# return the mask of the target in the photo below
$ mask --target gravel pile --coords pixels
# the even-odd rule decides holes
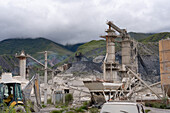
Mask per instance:
[[[102,73],[102,71],[101,64],[96,63],[89,61],[79,61],[81,62],[76,62],[71,65],[73,66],[69,68],[66,72],[67,73],[71,73],[80,72],[84,73],[82,72],[93,73]]]

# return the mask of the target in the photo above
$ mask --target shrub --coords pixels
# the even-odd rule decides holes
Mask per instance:
[[[165,104],[167,103],[161,102],[163,103],[153,102],[147,102],[146,101],[145,106],[150,107],[159,108],[164,109],[168,109],[168,106],[170,106]]]
[[[54,110],[49,113],[62,113],[62,111],[60,110]]]
[[[96,108],[90,108],[89,111],[91,113],[98,113],[100,111]]]
[[[70,94],[66,94],[65,97],[65,102],[69,104],[70,103],[73,101],[73,98],[72,94],[68,93]]]
[[[43,104],[42,107],[45,108],[47,106]]]
[[[148,113],[152,110],[147,109],[146,108],[145,113]]]
[[[73,111],[67,111],[69,112],[65,112],[68,113],[76,113]]]
[[[51,98],[49,99],[47,99],[47,104],[53,104],[51,102]]]

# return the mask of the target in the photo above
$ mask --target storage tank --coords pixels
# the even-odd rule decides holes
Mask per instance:
[[[163,87],[163,88],[169,97],[170,97],[170,39],[168,38],[169,39],[161,40],[159,42],[159,51],[160,67],[160,72],[161,80],[161,84]]]

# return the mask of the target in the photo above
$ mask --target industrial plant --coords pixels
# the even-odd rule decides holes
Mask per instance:
[[[108,27],[105,35],[100,36],[100,38],[104,39],[106,43],[106,54],[102,59],[102,63],[100,67],[101,73],[93,75],[93,74],[86,76],[76,76],[72,73],[68,73],[70,68],[76,70],[75,65],[82,66],[77,64],[83,62],[91,60],[81,53],[75,53],[74,57],[76,63],[69,63],[71,62],[64,63],[56,68],[50,68],[48,65],[48,53],[51,51],[44,51],[42,52],[44,60],[43,62],[38,60],[29,54],[24,50],[19,53],[16,53],[15,57],[19,60],[19,74],[14,76],[13,76],[11,72],[6,72],[2,73],[0,81],[0,96],[1,110],[5,109],[3,103],[5,103],[9,108],[13,108],[17,111],[26,113],[29,105],[30,111],[40,113],[52,112],[51,106],[56,109],[62,109],[54,107],[55,106],[63,104],[66,104],[68,100],[67,96],[70,94],[72,97],[71,103],[69,103],[70,109],[79,106],[80,106],[85,102],[89,102],[89,107],[95,107],[100,110],[102,106],[109,102],[132,102],[139,103],[144,106],[148,102],[161,102],[164,98],[168,104],[170,101],[170,45],[170,38],[164,39],[159,41],[160,80],[161,81],[152,84],[142,79],[142,75],[139,71],[139,65],[138,61],[139,56],[138,47],[138,41],[130,37],[126,29],[122,29],[115,25],[111,20],[106,23]],[[31,72],[31,68],[28,68],[27,63],[28,59],[35,63],[41,67],[41,73],[37,69],[33,76]],[[118,44],[121,51],[121,60],[116,60],[116,50]],[[92,69],[94,65],[90,64],[86,64],[91,66],[90,68]],[[48,110],[44,110],[47,106]],[[67,113],[64,110],[63,113]],[[39,76],[41,74],[44,76]]]

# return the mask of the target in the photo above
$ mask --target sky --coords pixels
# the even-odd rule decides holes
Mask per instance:
[[[118,26],[123,29],[127,29],[128,32],[142,32],[146,33],[169,32],[170,30],[170,0],[0,0],[0,41],[10,38],[29,38],[44,37],[48,39],[52,40],[58,43],[67,44],[73,44],[81,42],[86,42],[92,40],[100,39],[99,35],[105,35],[105,31],[107,28],[106,22],[111,21]]]

